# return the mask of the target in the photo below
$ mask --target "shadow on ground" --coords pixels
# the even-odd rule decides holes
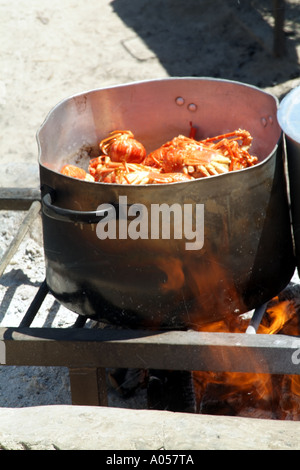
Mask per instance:
[[[113,10],[132,31],[132,35],[123,41],[124,48],[139,60],[149,60],[137,53],[136,41],[142,40],[158,59],[170,76],[205,76],[243,81],[261,87],[267,87],[299,77],[299,66],[296,50],[299,40],[300,5],[290,5],[285,8],[286,23],[285,29],[286,55],[276,59],[273,54],[273,29],[271,23],[265,20],[266,13],[273,20],[272,0],[265,0],[258,2],[247,0],[230,0],[226,2],[218,0],[150,0],[112,0]]]

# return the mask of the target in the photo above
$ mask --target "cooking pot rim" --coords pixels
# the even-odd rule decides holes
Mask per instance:
[[[177,81],[188,81],[193,82],[206,81],[232,84],[254,90],[271,97],[274,100],[277,110],[279,106],[279,101],[277,97],[269,92],[261,89],[254,85],[233,80],[210,77],[191,77],[187,76],[185,77],[167,77],[143,80],[129,82],[102,87],[90,89],[69,96],[59,101],[48,113],[36,133],[36,137],[38,148],[38,161],[40,166],[57,175],[59,175],[67,181],[72,181],[76,180],[79,183],[84,184],[95,185],[95,182],[81,180],[62,174],[55,170],[49,168],[41,162],[42,149],[40,139],[40,133],[46,125],[54,111],[72,99],[106,90],[110,90],[132,86],[136,86],[144,84]],[[277,151],[278,145],[282,137],[282,129],[278,139],[278,140],[269,154],[263,160],[252,167],[245,168],[224,174],[212,175],[208,178],[202,178],[199,180],[203,181],[210,180],[217,177],[229,178],[241,172],[250,171],[263,166],[268,162]],[[105,187],[111,187],[116,188],[125,187],[121,184],[115,183],[96,182],[96,184],[105,185]],[[198,180],[190,181],[180,181],[168,183],[168,186],[174,185],[200,182]],[[157,186],[156,182],[150,184],[142,184],[138,186],[143,188]]]
[[[299,116],[300,104],[300,85],[290,91],[283,99],[280,103],[277,110],[277,119],[279,124],[281,128],[288,138],[294,141],[299,144],[300,142],[299,124],[300,124]]]

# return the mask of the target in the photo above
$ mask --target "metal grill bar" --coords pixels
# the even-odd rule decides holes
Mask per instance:
[[[36,315],[46,296],[49,291],[47,284],[45,280],[41,285],[37,293],[29,307],[19,326],[21,328],[30,326]]]
[[[0,210],[28,210],[34,201],[40,201],[40,189],[22,188],[0,188]]]
[[[5,361],[6,365],[64,366],[74,368],[78,367],[91,368],[103,368],[107,367],[173,370],[194,370],[207,371],[250,372],[274,374],[300,374],[300,338],[281,335],[249,335],[241,333],[218,333],[187,331],[177,331],[155,332],[136,330],[69,328],[0,328],[0,341],[4,341],[6,353]]]
[[[267,303],[264,303],[264,304],[256,309],[255,310],[246,331],[247,334],[256,334],[258,328],[260,324],[265,312],[267,307]]]

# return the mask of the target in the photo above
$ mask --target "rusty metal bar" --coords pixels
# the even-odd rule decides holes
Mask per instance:
[[[0,210],[28,210],[33,202],[40,200],[40,189],[24,188],[0,188]]]
[[[72,403],[73,405],[96,406],[108,406],[106,381],[105,368],[69,368],[69,372],[71,391]]]
[[[213,333],[189,331],[178,331],[156,332],[128,330],[73,328],[0,328],[0,340],[5,350],[5,365],[65,366],[69,368],[104,368],[109,367],[172,370],[192,370],[240,372],[254,372],[276,374],[300,374],[300,338],[280,335],[254,335],[230,333]]]

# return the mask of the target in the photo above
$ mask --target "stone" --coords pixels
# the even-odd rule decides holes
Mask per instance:
[[[131,410],[120,408],[76,406],[72,405],[51,405],[45,406],[18,408],[1,408],[0,413],[0,449],[17,450],[151,450],[294,450],[300,450],[300,423],[295,421],[286,421],[205,415],[152,410]]]

